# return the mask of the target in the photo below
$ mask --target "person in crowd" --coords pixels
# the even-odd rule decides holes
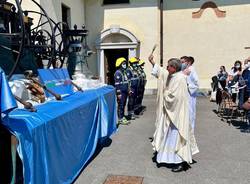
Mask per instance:
[[[245,59],[242,67],[242,73],[247,69],[249,68],[249,63],[248,65],[249,59]]]
[[[225,84],[227,84],[226,87],[227,91],[232,95],[233,94],[235,90],[234,90],[238,84],[236,80],[234,80],[234,74],[231,72],[228,73],[227,83]]]
[[[196,71],[193,65],[194,62],[194,58],[191,56],[187,57],[183,57],[186,59],[181,59],[182,65],[182,69],[183,73],[187,76],[187,81],[189,96],[189,108],[190,120],[193,131],[194,132],[196,116],[196,100],[198,92],[199,87],[198,76]]]
[[[132,76],[131,77],[131,92],[129,96],[128,105],[128,120],[134,120],[136,116],[137,118],[138,116],[134,113],[136,109],[137,111],[138,105],[136,100],[138,96],[138,95],[139,79],[138,64],[139,60],[137,58],[133,57],[129,59],[130,69],[129,67]]]
[[[152,71],[152,75],[157,78],[158,86],[157,100],[156,121],[156,129],[154,135],[152,144],[155,152],[156,150],[156,159],[157,163],[163,163],[176,164],[172,169],[173,172],[179,172],[187,170],[190,166],[189,163],[192,163],[192,156],[198,149],[195,141],[192,137],[192,129],[189,117],[189,96],[186,77],[181,71],[181,62],[179,59],[175,58],[168,60],[168,64],[166,69],[158,65],[154,62],[153,55],[150,55],[148,58],[153,67]]]
[[[114,78],[116,91],[118,106],[118,124],[127,125],[129,124],[129,121],[126,119],[125,114],[125,108],[128,96],[129,96],[130,92],[130,80],[131,76],[130,72],[127,71],[128,66],[127,61],[125,58],[121,57],[116,60],[116,67],[117,69],[114,75]]]
[[[239,107],[242,108],[243,103],[247,101],[250,96],[250,59],[246,59],[244,62],[244,69],[242,73],[242,79],[240,83],[240,87],[241,89],[239,91]]]
[[[220,66],[220,68],[217,74],[217,75],[212,77],[212,91],[210,100],[213,101],[215,100],[217,104],[220,104],[222,100],[221,96],[222,94],[221,90],[226,90],[228,76],[228,72],[227,74],[225,66]]]
[[[231,70],[231,74],[232,73],[234,77],[237,77],[241,75],[242,73],[242,65],[241,61],[237,60],[238,61],[235,61],[234,65]]]
[[[139,65],[140,60],[137,56],[136,59],[138,60],[137,67],[138,79],[139,79],[138,83],[137,92],[137,97],[135,99],[135,103],[134,114],[137,116],[142,115],[141,106],[142,98],[143,86],[144,78],[143,80],[143,75],[142,71],[143,72],[140,66]]]
[[[226,85],[226,81],[228,77],[228,74],[226,70],[225,66],[220,66],[220,69],[217,75],[218,81],[219,82],[220,82],[221,87],[224,89]]]
[[[235,60],[234,67],[233,66],[230,73],[229,71],[227,82],[227,87],[229,92],[231,93],[232,97],[232,101],[236,103],[237,98],[238,94],[239,82],[240,79],[241,81],[242,71],[242,65],[241,61],[237,60],[236,62]]]

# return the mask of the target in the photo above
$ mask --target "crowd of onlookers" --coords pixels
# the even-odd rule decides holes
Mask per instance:
[[[238,104],[241,109],[242,105],[247,101],[250,96],[250,58],[246,59],[243,63],[239,60],[235,61],[234,66],[227,71],[225,67],[226,66],[220,66],[220,68],[217,74],[217,75],[212,77],[212,89],[211,100],[216,100],[217,104],[221,103],[222,98],[221,94],[223,90],[230,94],[232,101]]]

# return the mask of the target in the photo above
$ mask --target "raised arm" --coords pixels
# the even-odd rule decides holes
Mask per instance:
[[[159,77],[160,67],[156,64],[154,60],[154,56],[151,54],[148,58],[149,62],[152,64],[153,68],[152,69],[151,74],[157,78]]]
[[[154,60],[154,56],[151,54],[148,58],[149,62],[152,64],[153,68],[155,64]]]

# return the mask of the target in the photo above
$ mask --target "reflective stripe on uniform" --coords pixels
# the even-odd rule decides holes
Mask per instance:
[[[124,84],[128,84],[128,81],[123,81],[125,82],[116,82],[115,85]]]
[[[140,78],[131,78],[131,80],[138,80]]]

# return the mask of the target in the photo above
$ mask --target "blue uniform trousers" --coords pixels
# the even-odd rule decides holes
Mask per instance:
[[[135,86],[131,86],[131,90],[132,92],[129,97],[128,106],[128,115],[133,115],[134,113],[134,111],[137,107],[136,101],[138,94],[138,90],[137,85]]]
[[[118,119],[122,119],[124,117],[125,111],[126,101],[127,103],[128,92],[123,92],[122,90],[121,95],[121,99],[117,99],[118,105]]]

